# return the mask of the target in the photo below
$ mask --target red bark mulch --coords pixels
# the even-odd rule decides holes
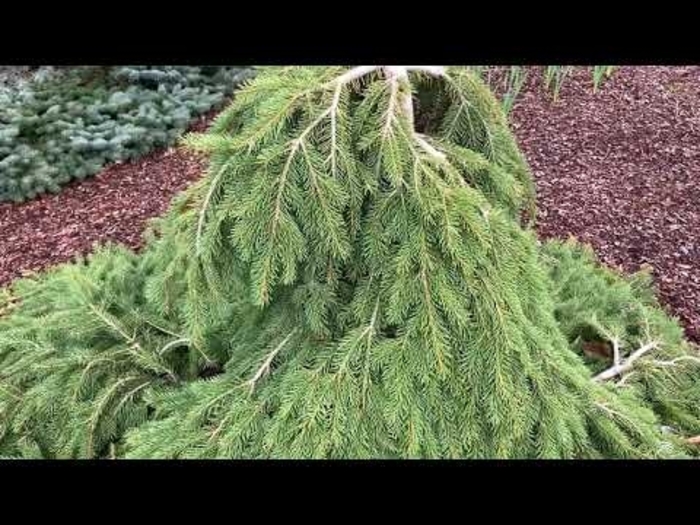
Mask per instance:
[[[661,299],[682,321],[690,338],[700,343],[700,67],[620,67],[597,94],[592,93],[590,69],[577,68],[562,89],[559,101],[553,105],[538,83],[529,82],[512,112],[514,131],[530,164],[537,183],[539,204],[538,230],[541,236],[565,238],[571,235],[592,245],[603,261],[628,271],[638,270],[641,265],[651,265]]]
[[[148,220],[164,213],[173,197],[201,175],[206,164],[202,157],[173,148],[152,153],[137,160],[109,166],[91,178],[70,183],[55,195],[47,195],[22,204],[0,203],[0,286],[22,275],[39,271],[47,267],[72,260],[77,255],[84,255],[92,251],[95,245],[116,241],[135,249],[140,246]],[[191,130],[201,130],[211,118],[211,113],[193,125]]]

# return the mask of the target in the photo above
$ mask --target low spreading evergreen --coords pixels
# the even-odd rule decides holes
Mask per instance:
[[[13,457],[250,458],[637,458],[684,457],[690,452],[683,439],[697,430],[695,349],[683,340],[678,325],[659,309],[642,278],[624,279],[598,266],[585,249],[555,242],[541,247],[520,218],[533,212],[533,185],[497,100],[474,73],[461,67],[268,67],[242,89],[207,134],[189,137],[187,144],[212,156],[208,175],[178,198],[167,216],[155,224],[145,251],[137,256],[121,248],[103,249],[84,262],[60,267],[37,279],[17,282],[0,307],[0,454]],[[591,344],[612,349],[608,361],[589,359]]]
[[[665,431],[680,436],[700,436],[700,352],[684,339],[683,331],[678,321],[669,317],[660,306],[655,296],[650,274],[643,272],[625,277],[598,263],[592,250],[573,241],[565,242],[551,241],[542,246],[542,259],[550,274],[550,286],[555,302],[555,316],[573,351],[582,357],[594,374],[595,381],[608,382],[617,388],[635,392],[640,402],[645,404],[656,413]],[[698,453],[700,449],[696,446],[688,451]]]
[[[196,117],[222,104],[237,84],[250,74],[250,70],[230,67],[139,67],[80,68],[50,76],[45,80],[36,80],[16,90],[5,90],[0,97],[0,200],[24,201],[46,192],[58,192],[61,186],[73,179],[83,179],[99,171],[105,164],[141,156],[155,148],[172,144]]]

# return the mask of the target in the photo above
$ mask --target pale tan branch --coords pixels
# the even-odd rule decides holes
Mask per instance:
[[[336,157],[337,141],[337,115],[342,89],[345,84],[339,83],[335,90],[331,106],[330,116],[331,118],[331,149],[330,153],[331,171],[334,177],[337,177],[337,161]]]
[[[397,79],[394,77],[390,77],[389,80],[390,84],[390,88],[389,101],[386,113],[386,120],[382,129],[382,138],[385,140],[391,130],[394,118],[394,110],[397,100],[399,85]]]
[[[613,348],[613,362],[614,366],[619,366],[621,363],[620,347],[619,342],[617,338],[613,338],[612,340]]]
[[[162,356],[164,354],[170,350],[178,347],[188,345],[190,344],[190,340],[186,338],[176,340],[172,341],[163,346],[163,348],[158,351],[158,355]]]
[[[259,380],[270,372],[270,367],[274,359],[289,341],[298,330],[299,329],[293,329],[277,347],[270,352],[262,364],[251,379],[245,383],[250,387],[250,392],[253,393],[256,385]]]
[[[651,350],[658,348],[658,343],[654,342],[650,342],[640,348],[634,352],[625,360],[620,364],[610,367],[593,378],[594,381],[599,382],[605,381],[621,375],[630,370],[631,370],[635,362]]]
[[[424,139],[422,135],[418,133],[414,133],[414,136],[417,143],[422,149],[432,157],[440,161],[444,161],[446,158],[444,154],[435,148],[429,143]]]
[[[334,86],[337,84],[345,85],[350,83],[362,77],[379,69],[381,66],[359,66],[349,70],[335,79],[328,84]]]
[[[408,78],[408,69],[404,66],[385,66],[387,76],[392,85],[392,94],[397,93],[402,82],[407,86],[410,86]],[[410,124],[410,127],[413,128],[414,122],[414,113],[412,95],[409,89],[401,98],[400,103],[404,114]]]

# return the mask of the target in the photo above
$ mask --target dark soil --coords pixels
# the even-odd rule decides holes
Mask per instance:
[[[661,299],[682,321],[690,338],[700,342],[700,67],[621,67],[594,95],[589,68],[577,68],[561,90],[559,101],[554,104],[544,93],[533,72],[512,114],[514,130],[530,164],[537,183],[539,204],[538,230],[541,236],[565,238],[572,235],[592,245],[603,261],[626,271],[636,271],[643,265],[651,266]]]

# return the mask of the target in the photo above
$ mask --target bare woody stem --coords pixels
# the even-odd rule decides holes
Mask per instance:
[[[262,364],[258,369],[252,378],[245,383],[250,387],[250,392],[253,393],[257,383],[261,378],[269,373],[272,362],[274,359],[299,329],[293,329],[285,338],[281,343],[270,352]]]
[[[659,345],[655,342],[650,342],[640,348],[630,355],[626,360],[607,369],[593,378],[594,381],[599,382],[606,381],[618,376],[620,376],[631,369],[636,361],[650,351],[656,349]]]
[[[295,157],[307,135],[319,125],[325,118],[330,118],[331,132],[331,149],[329,157],[331,171],[335,176],[337,169],[337,115],[342,91],[344,87],[365,76],[380,70],[386,74],[387,81],[393,84],[392,90],[403,88],[400,97],[400,104],[412,130],[414,139],[417,145],[430,156],[439,161],[445,161],[445,155],[434,147],[421,135],[414,130],[414,109],[408,72],[418,72],[437,77],[448,78],[444,67],[440,66],[357,66],[322,85],[321,89],[333,89],[333,95],[331,103],[311,124],[304,129],[298,137],[289,143],[290,148],[288,157],[282,171],[272,222],[272,236],[276,232],[281,213],[282,199],[288,172]],[[214,177],[207,193],[200,211],[196,234],[195,246],[197,255],[201,255],[202,247],[201,242],[205,225],[206,213],[215,192],[228,165],[224,165]],[[297,96],[294,100],[301,98]]]
[[[414,110],[409,81],[408,76],[408,69],[404,66],[384,66],[389,82],[398,84],[397,88],[400,90],[403,86],[404,91],[401,93],[400,102],[403,112],[411,126],[412,130],[414,126]]]
[[[445,68],[441,66],[358,66],[348,71],[329,83],[334,86],[340,87],[380,69],[384,71],[389,81],[404,84],[404,87],[409,87],[408,72],[419,72],[433,76],[440,77],[445,77],[446,73]],[[402,94],[401,102],[405,115],[413,127],[414,120],[414,109],[410,89],[409,89]],[[337,100],[334,100],[334,105],[337,105]],[[337,97],[338,91],[335,92]]]

